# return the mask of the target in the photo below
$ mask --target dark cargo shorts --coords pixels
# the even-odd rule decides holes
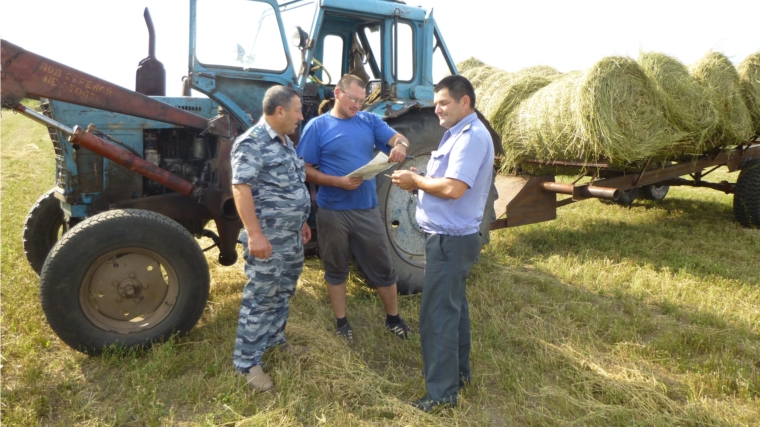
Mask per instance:
[[[360,268],[374,287],[387,287],[395,284],[398,279],[397,274],[392,265],[387,239],[380,212],[378,208],[362,210],[332,210],[321,208],[317,211],[317,220],[319,248],[325,271],[325,279],[329,284],[338,285],[345,283],[349,272],[349,260],[352,252]]]

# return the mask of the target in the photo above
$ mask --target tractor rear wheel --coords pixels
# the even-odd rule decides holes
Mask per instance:
[[[31,267],[39,276],[46,258],[51,249],[65,231],[65,223],[64,214],[60,206],[60,201],[54,197],[55,189],[51,189],[39,198],[33,206],[26,218],[23,231],[23,246],[25,255]]]
[[[422,292],[424,276],[426,236],[417,223],[415,217],[417,202],[417,197],[393,185],[390,178],[379,174],[376,178],[378,202],[384,221],[384,225],[390,248],[393,265],[399,275],[397,284],[398,292],[402,294],[410,294]],[[424,173],[432,151],[436,150],[446,129],[442,128],[437,117],[430,108],[388,120],[390,126],[411,141],[411,146],[407,154],[413,157],[385,172],[391,175],[393,170],[415,168]],[[495,220],[494,203],[498,195],[493,184],[485,209],[484,218],[481,228],[481,244],[488,243],[490,223]]]
[[[43,311],[52,329],[62,340],[75,349],[95,356],[111,345],[149,347],[152,343],[167,340],[172,333],[185,334],[196,324],[204,310],[208,296],[210,279],[206,259],[194,238],[178,223],[157,213],[140,210],[117,210],[103,213],[87,219],[71,229],[53,248],[42,270],[40,292]]]
[[[744,162],[735,187],[733,207],[735,218],[739,223],[746,227],[760,227],[760,159],[751,159]]]

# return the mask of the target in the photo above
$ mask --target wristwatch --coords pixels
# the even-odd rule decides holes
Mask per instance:
[[[409,148],[409,144],[403,141],[399,141],[401,140],[397,141],[397,144],[399,144],[403,146],[408,149]]]

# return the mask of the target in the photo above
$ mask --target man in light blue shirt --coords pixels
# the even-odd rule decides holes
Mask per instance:
[[[494,150],[491,136],[474,111],[475,93],[471,83],[463,76],[450,76],[441,80],[435,87],[434,101],[441,126],[448,129],[437,150],[432,152],[425,177],[410,171],[395,171],[392,182],[405,190],[420,190],[415,220],[427,234],[425,275],[420,313],[420,329],[427,396],[413,403],[417,408],[428,411],[441,404],[456,406],[459,389],[469,382],[471,376],[470,365],[471,334],[468,304],[466,296],[466,281],[472,266],[478,257],[481,245],[479,230],[491,184],[493,171]]]

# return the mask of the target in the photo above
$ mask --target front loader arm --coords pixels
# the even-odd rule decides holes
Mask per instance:
[[[0,98],[3,108],[14,108],[24,98],[47,98],[90,107],[202,130],[209,128],[209,120],[138,93],[124,88],[28,51],[5,40],[0,40],[1,57],[0,62],[1,69]]]

